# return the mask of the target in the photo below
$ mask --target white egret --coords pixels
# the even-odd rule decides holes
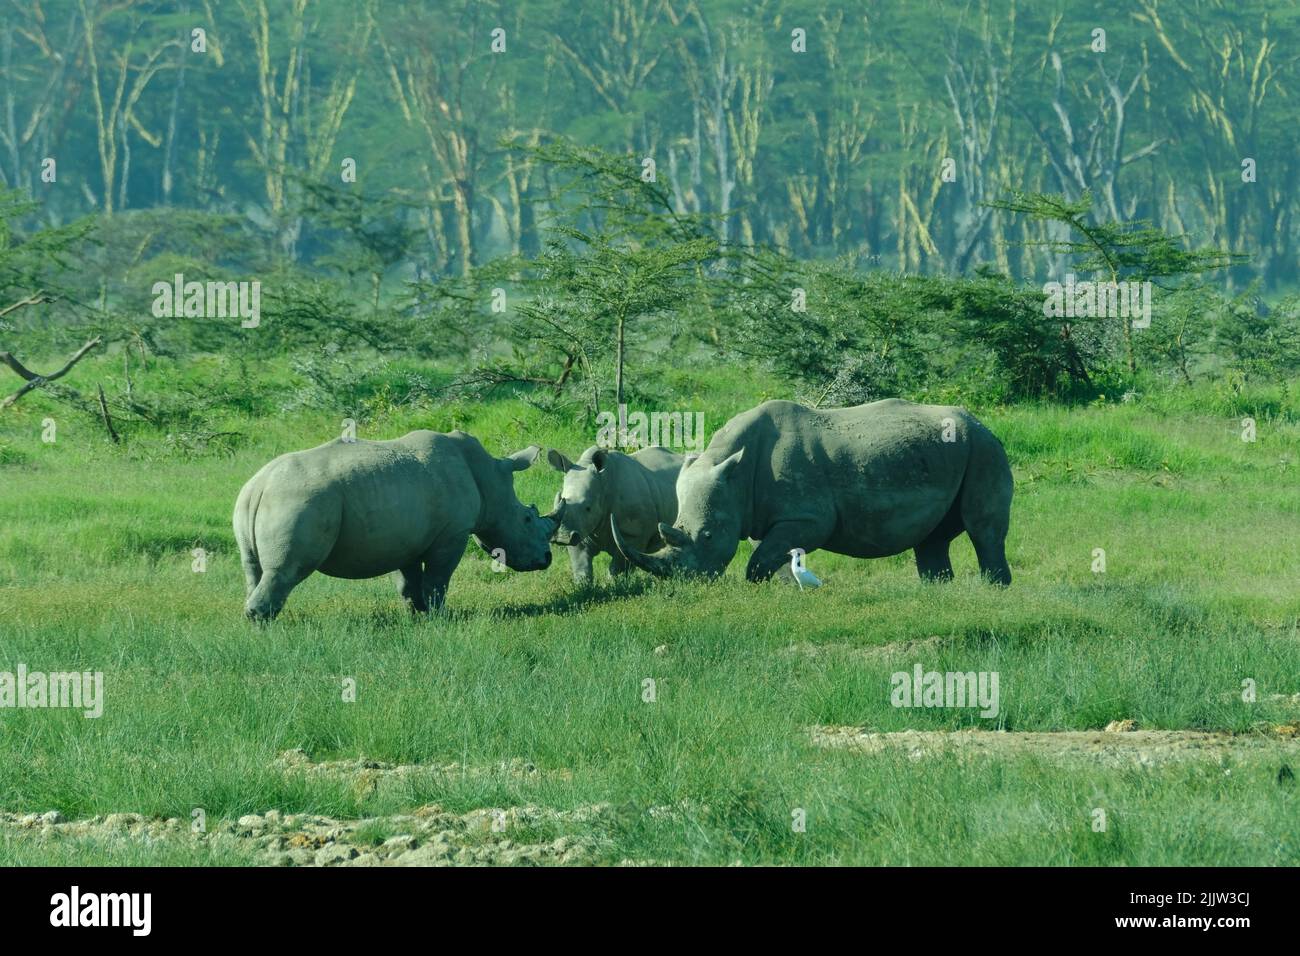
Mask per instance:
[[[790,571],[792,576],[801,589],[820,587],[822,583],[803,563],[805,552],[798,547],[789,552],[792,558],[790,565]]]

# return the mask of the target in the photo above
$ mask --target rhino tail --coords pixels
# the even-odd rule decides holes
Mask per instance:
[[[241,562],[245,577],[247,594],[251,595],[260,582],[263,572],[256,549],[255,518],[262,491],[260,484],[251,483],[241,491],[237,504],[233,524]]]

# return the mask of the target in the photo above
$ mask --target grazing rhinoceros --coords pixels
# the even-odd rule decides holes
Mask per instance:
[[[654,555],[641,552],[613,525],[616,544],[631,562],[659,576],[674,573],[720,575],[734,555],[741,537],[759,541],[746,569],[749,581],[764,581],[788,561],[791,549],[824,550],[861,558],[883,557],[913,549],[921,578],[950,578],[949,543],[964,530],[971,537],[982,573],[997,584],[1010,584],[1011,576],[1004,552],[1014,482],[1000,441],[970,413],[958,407],[920,405],[893,399],[850,408],[815,410],[787,401],[769,401],[732,419],[714,435],[703,455],[683,468],[677,483],[678,515],[674,526],[659,525],[667,547]]]
[[[279,612],[291,590],[314,571],[341,578],[362,579],[396,571],[398,592],[415,612],[442,608],[449,580],[462,556],[470,535],[512,569],[524,571],[543,569],[551,563],[549,538],[562,515],[539,516],[536,508],[522,505],[513,491],[513,473],[529,467],[541,450],[535,445],[504,459],[494,459],[475,438],[463,432],[414,431],[399,439],[384,441],[332,441],[316,448],[282,455],[266,465],[245,484],[237,499],[233,522],[247,584],[246,615],[255,620],[273,619]]]
[[[631,456],[592,445],[575,464],[555,448],[548,451],[547,458],[552,467],[564,474],[563,486],[555,500],[555,508],[563,508],[563,518],[551,540],[568,546],[574,579],[579,584],[591,583],[593,557],[604,552],[611,556],[611,575],[621,575],[630,565],[615,546],[611,532],[611,514],[617,519],[621,532],[630,543],[644,551],[663,547],[657,525],[674,521],[677,509],[675,485],[684,457],[657,446],[646,448]]]

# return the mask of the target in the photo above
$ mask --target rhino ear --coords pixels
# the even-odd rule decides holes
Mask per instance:
[[[556,449],[552,448],[547,451],[547,460],[553,469],[562,472],[570,471],[576,466],[563,453]]]
[[[593,466],[598,473],[603,471],[607,462],[607,451],[603,448],[598,450],[592,455],[591,460]]]
[[[742,448],[713,467],[713,473],[719,478],[725,479],[734,473],[744,454],[744,449]]]
[[[534,463],[541,453],[541,447],[537,445],[531,445],[526,448],[516,452],[504,459],[512,471],[521,471],[527,469]]]

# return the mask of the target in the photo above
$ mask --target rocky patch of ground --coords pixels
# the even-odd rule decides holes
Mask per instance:
[[[352,782],[361,797],[387,786],[405,783],[409,781],[499,777],[517,781],[552,779],[569,780],[573,773],[567,769],[543,770],[526,760],[514,759],[492,767],[467,767],[455,762],[446,764],[395,764],[362,758],[346,760],[314,761],[300,748],[282,753],[274,764],[284,772],[346,779]]]
[[[587,862],[599,846],[599,838],[591,835],[556,834],[556,830],[588,829],[611,810],[605,804],[564,811],[532,806],[478,809],[464,814],[450,813],[433,804],[408,814],[349,820],[306,814],[283,814],[274,810],[214,824],[209,832],[194,832],[188,820],[149,818],[133,813],[117,813],[69,822],[58,811],[22,815],[0,812],[0,830],[12,836],[40,840],[133,840],[145,843],[204,839],[214,846],[242,849],[262,865],[298,866],[566,865]]]
[[[211,846],[239,850],[262,865],[301,866],[567,865],[589,862],[601,845],[600,823],[614,811],[604,803],[564,811],[532,805],[476,809],[466,813],[452,813],[435,804],[404,814],[349,820],[309,814],[286,814],[277,810],[214,822],[196,831],[188,819],[147,817],[134,813],[116,813],[69,821],[58,811],[24,814],[0,812],[0,833],[22,839],[157,843],[172,841],[207,841]],[[401,765],[365,759],[314,761],[301,749],[281,753],[274,765],[283,772],[352,780],[361,796],[385,786],[411,780],[504,777],[514,780],[570,779],[568,770],[543,771],[526,760],[511,760],[494,767],[420,764]]]
[[[1132,730],[1132,721],[1117,721],[1106,731],[1021,732],[966,730],[954,732],[912,730],[887,733],[871,732],[858,727],[824,726],[812,728],[812,741],[817,746],[873,754],[899,751],[917,760],[941,754],[956,754],[963,757],[1003,758],[1016,755],[1030,755],[1053,760],[1095,762],[1107,766],[1154,766],[1181,761],[1206,761],[1220,763],[1230,760],[1277,759],[1300,760],[1300,742],[1290,724],[1268,729],[1252,735],[1180,730]]]

